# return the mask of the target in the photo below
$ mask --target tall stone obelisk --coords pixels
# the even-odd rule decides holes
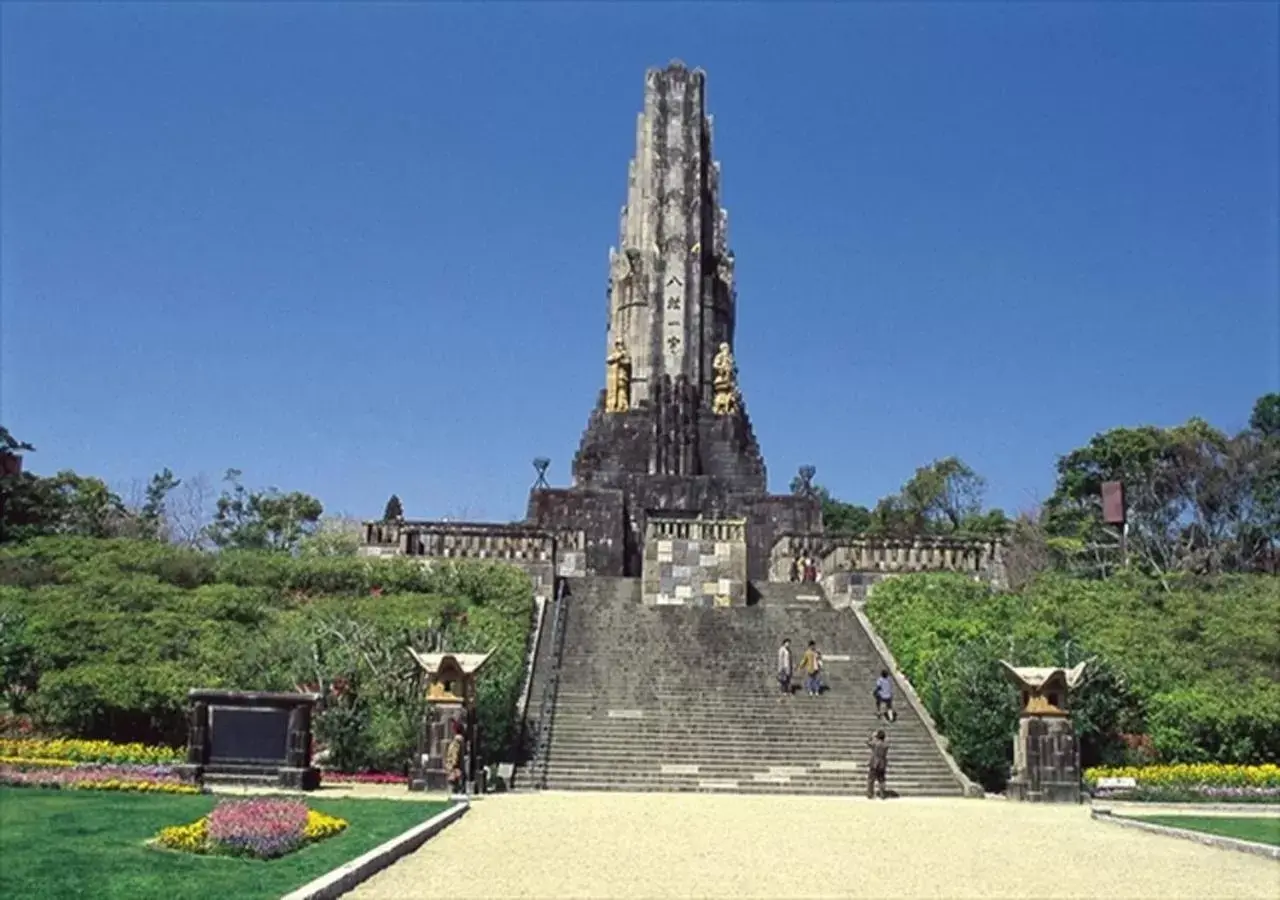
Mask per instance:
[[[721,343],[733,344],[734,299],[732,254],[727,247],[727,213],[720,207],[719,164],[712,157],[712,123],[705,111],[705,74],[675,61],[666,68],[647,71],[643,111],[637,119],[635,156],[629,165],[627,200],[621,215],[619,247],[610,249],[609,322],[606,353],[620,341],[630,359],[630,407],[650,404],[653,389],[663,375],[695,386],[704,404],[710,402],[712,363]]]
[[[545,530],[584,533],[588,569],[597,574],[640,575],[647,517],[679,515],[746,520],[749,578],[766,579],[769,553],[778,534],[821,531],[821,509],[812,497],[768,495],[766,469],[738,384],[732,351],[736,312],[733,256],[727,245],[727,216],[720,206],[720,170],[712,155],[712,122],[705,112],[705,73],[675,63],[646,73],[643,110],[637,121],[635,157],[629,166],[627,199],[621,215],[619,247],[611,250],[604,382],[573,461],[573,486],[561,489],[539,487],[531,491],[527,522]]]

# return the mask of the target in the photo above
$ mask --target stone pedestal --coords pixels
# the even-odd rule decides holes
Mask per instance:
[[[462,761],[464,775],[469,768],[467,764],[470,750],[474,745],[471,734],[474,729],[469,728],[467,709],[460,703],[456,704],[433,703],[428,709],[420,739],[418,752],[410,771],[409,790],[416,791],[442,792],[449,790],[449,773],[444,765],[446,751],[453,735],[455,722],[462,727],[467,750]]]
[[[1030,802],[1079,803],[1081,799],[1079,760],[1079,749],[1070,718],[1066,716],[1023,715],[1015,745],[1013,775],[1007,787],[1007,796],[1011,799]]]

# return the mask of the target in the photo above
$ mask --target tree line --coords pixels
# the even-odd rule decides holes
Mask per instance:
[[[1011,518],[1002,510],[983,506],[987,481],[959,458],[949,457],[919,468],[900,489],[871,508],[841,501],[818,485],[826,530],[834,535],[1002,537],[1010,544],[1007,559],[1015,582],[1023,583],[1051,567],[1085,575],[1106,575],[1128,564],[1162,579],[1172,573],[1275,572],[1280,550],[1280,393],[1269,393],[1256,400],[1247,427],[1232,435],[1196,417],[1169,429],[1155,426],[1117,427],[1101,433],[1057,459],[1054,492],[1042,506]],[[1123,555],[1120,529],[1103,521],[1102,484],[1114,480],[1124,485],[1127,519]],[[799,479],[794,480],[792,491],[804,489]]]

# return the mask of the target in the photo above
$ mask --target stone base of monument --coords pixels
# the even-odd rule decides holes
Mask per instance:
[[[408,790],[416,792],[429,792],[436,793],[450,791],[450,786],[447,775],[442,769],[430,769],[423,767],[415,767],[410,773],[408,784]]]
[[[299,768],[290,767],[243,765],[185,765],[176,767],[180,780],[184,783],[199,786],[220,785],[224,786],[271,787],[289,790],[312,791],[318,789],[321,783],[321,771],[314,767]]]
[[[1022,780],[1011,780],[1006,786],[1006,797],[1012,801],[1077,804],[1083,799],[1079,782],[1041,782],[1037,784]]]
[[[1013,772],[1005,795],[1010,799],[1029,802],[1081,803],[1079,751],[1070,717],[1063,715],[1035,715],[1025,714],[1020,717],[1018,736],[1015,740]]]

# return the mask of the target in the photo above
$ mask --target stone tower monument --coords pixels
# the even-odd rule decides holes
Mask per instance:
[[[607,347],[619,342],[630,356],[632,393],[638,402],[650,400],[650,388],[668,380],[694,387],[703,396],[711,389],[713,359],[722,343],[733,344],[733,256],[727,245],[727,215],[720,205],[719,166],[712,156],[711,120],[705,115],[705,74],[675,64],[667,69],[647,72],[644,110],[637,119],[635,156],[629,165],[627,201],[621,212],[620,248],[611,249]]]
[[[552,530],[583,529],[586,533],[588,567],[598,574],[639,575],[647,517],[651,515],[746,519],[749,578],[764,580],[770,547],[778,533],[821,532],[820,507],[812,497],[768,496],[765,466],[742,399],[733,351],[736,314],[733,255],[727,245],[727,215],[720,204],[720,170],[712,155],[712,123],[705,110],[705,73],[677,63],[647,72],[643,110],[637,120],[635,157],[629,166],[626,205],[622,208],[619,247],[611,250],[603,389],[573,462],[574,485],[567,489],[536,489],[530,496],[529,523]]]

